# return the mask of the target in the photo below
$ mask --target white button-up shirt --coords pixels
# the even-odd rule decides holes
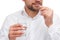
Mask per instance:
[[[59,20],[60,20],[57,16],[56,18],[56,15],[54,15],[53,20],[53,26],[52,24],[50,28],[48,28],[45,24],[44,19],[42,15],[40,15],[41,13],[40,12],[33,18],[32,18],[26,14],[28,13],[25,12],[25,10],[21,10],[19,11],[14,13],[8,16],[7,17],[4,23],[2,29],[1,27],[0,36],[0,40],[9,40],[8,36],[9,32],[9,29],[11,25],[16,24],[18,23],[23,25],[27,27],[27,29],[26,29],[24,34],[20,37],[17,37],[16,40],[60,40],[60,24]]]

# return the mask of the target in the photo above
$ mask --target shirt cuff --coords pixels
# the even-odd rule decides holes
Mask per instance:
[[[60,25],[54,24],[52,24],[48,29],[49,34],[53,34],[57,32],[59,32]]]

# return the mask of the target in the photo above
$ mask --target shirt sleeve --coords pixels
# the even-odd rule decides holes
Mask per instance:
[[[56,15],[54,15],[53,20],[53,24],[48,28],[49,32],[49,33],[51,36],[52,40],[60,40],[60,18]]]
[[[9,29],[12,24],[16,23],[16,19],[13,18],[15,17],[8,15],[10,16],[6,16],[8,17],[6,18],[0,31],[0,40],[9,40],[8,36],[9,32]]]

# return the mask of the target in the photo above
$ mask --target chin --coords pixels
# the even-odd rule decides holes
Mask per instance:
[[[33,9],[37,10],[41,9],[38,7],[33,7]]]
[[[33,8],[37,11],[40,9],[38,8]]]

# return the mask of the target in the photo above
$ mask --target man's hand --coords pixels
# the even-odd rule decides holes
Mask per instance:
[[[44,18],[45,19],[45,23],[48,27],[53,24],[53,10],[49,9],[51,8],[45,7],[40,7],[41,14]]]
[[[9,34],[8,33],[9,40],[16,40],[16,37],[20,37],[25,33],[21,30],[26,30],[26,27],[23,26],[19,24],[14,24],[16,25],[13,25],[10,27]]]

